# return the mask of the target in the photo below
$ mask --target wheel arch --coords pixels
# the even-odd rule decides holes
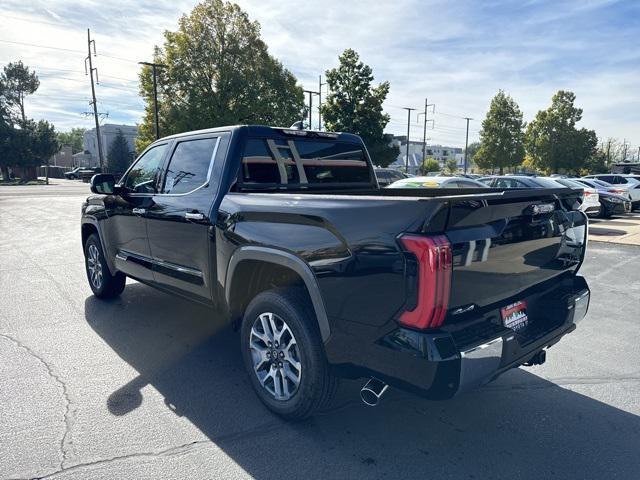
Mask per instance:
[[[83,217],[81,225],[81,239],[83,251],[86,242],[90,235],[95,233],[98,237],[101,243],[106,262],[112,275],[113,275],[118,271],[115,266],[113,259],[109,257],[108,252],[98,221],[90,217]]]
[[[315,275],[309,266],[300,258],[288,252],[272,248],[256,246],[245,246],[236,250],[230,259],[226,274],[224,290],[226,304],[233,319],[240,316],[250,301],[256,294],[269,288],[272,280],[276,278],[284,278],[295,285],[299,284],[307,293],[315,314],[322,340],[326,343],[330,335],[330,329],[325,307]]]
[[[86,222],[84,222],[81,227],[81,237],[83,248],[88,238],[91,234],[96,233],[100,238],[100,234],[98,229],[97,226],[92,223]]]

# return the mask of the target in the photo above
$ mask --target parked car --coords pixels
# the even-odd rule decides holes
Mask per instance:
[[[582,189],[583,193],[582,202],[580,208],[585,214],[592,216],[604,216],[600,200],[598,191],[596,188],[588,186],[575,180],[561,177],[554,177],[551,179],[559,184],[571,188]]]
[[[601,206],[600,212],[598,216],[601,218],[608,218],[614,215],[619,214],[627,213],[631,211],[631,202],[630,197],[627,191],[616,189],[611,185],[596,179],[589,179],[579,178],[574,180],[581,184],[597,189]],[[620,192],[624,192],[624,194],[612,193],[613,192]]]
[[[393,183],[387,187],[392,189],[399,188],[487,188],[487,186],[475,180],[462,177],[448,177],[444,176],[430,177],[424,176],[426,177],[416,177],[400,180]]]
[[[489,176],[481,178],[479,181],[491,187],[496,188],[508,189],[515,188],[558,188],[558,184],[552,179],[542,177],[519,175],[497,176]]]
[[[387,186],[394,182],[408,177],[409,176],[397,170],[386,168],[375,168],[374,170],[378,183],[382,187]]]
[[[239,345],[250,383],[265,406],[287,419],[304,418],[331,401],[338,377],[368,378],[360,398],[374,406],[389,384],[441,400],[486,383],[513,367],[544,363],[546,349],[574,330],[588,309],[590,292],[585,279],[578,274],[586,251],[587,219],[577,208],[579,193],[566,187],[543,191],[483,189],[476,192],[413,188],[379,188],[365,146],[357,135],[241,125],[184,133],[156,140],[140,155],[117,184],[112,174],[97,174],[91,180],[91,194],[82,206],[81,236],[89,285],[97,298],[114,298],[124,290],[126,277],[213,307],[239,331]],[[127,301],[146,302],[145,296]],[[560,201],[549,202],[550,193]],[[442,180],[473,182],[458,178]]]
[[[613,174],[598,174],[594,175],[589,175],[582,178],[588,179],[597,179],[608,183],[624,191],[625,192],[619,192],[622,194],[628,192],[631,198],[632,205],[632,209],[640,207],[640,179],[633,175]]]
[[[78,172],[78,175],[79,179],[86,183],[88,183],[93,176],[97,173],[101,173],[101,171],[102,171],[100,167],[95,167],[93,168],[84,168]]]
[[[65,178],[70,179],[79,179],[87,181],[94,175],[101,172],[101,167],[77,167],[72,170],[64,174]]]
[[[77,167],[63,174],[66,179],[77,179],[79,178],[78,174],[82,168],[81,167]]]

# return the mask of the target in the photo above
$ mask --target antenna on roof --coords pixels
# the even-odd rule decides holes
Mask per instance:
[[[292,129],[299,130],[303,130],[304,128],[303,122],[301,121],[296,121],[296,122],[292,124],[289,128]]]

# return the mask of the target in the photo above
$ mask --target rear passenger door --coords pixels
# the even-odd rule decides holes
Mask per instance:
[[[214,164],[222,161],[228,139],[227,132],[186,137],[176,140],[165,166],[158,193],[153,196],[153,204],[147,211],[147,229],[156,283],[199,300],[212,300],[212,288],[215,278],[211,268],[211,256],[216,254],[212,227],[215,222],[215,212],[211,211],[219,185],[218,173],[214,173]]]

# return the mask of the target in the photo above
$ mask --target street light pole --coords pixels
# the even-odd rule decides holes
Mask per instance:
[[[319,87],[318,94],[319,98],[318,115],[318,130],[321,131],[322,129],[322,116],[321,112],[322,100],[322,86],[327,84],[322,82],[322,75],[319,75]]]
[[[407,134],[406,158],[405,161],[405,173],[408,173],[409,163],[409,158],[410,136],[410,127],[411,111],[416,110],[415,108],[406,107],[402,107],[408,112]]]
[[[304,92],[309,94],[309,122],[308,129],[311,130],[312,126],[312,96],[315,95],[319,95],[319,92],[317,92],[309,90],[304,90]]]
[[[159,118],[158,110],[157,87],[157,68],[166,68],[166,65],[157,63],[147,62],[137,62],[142,65],[149,66],[152,68],[153,86],[154,107],[154,111],[155,131],[156,139],[160,139]]]
[[[468,141],[469,125],[469,121],[474,119],[467,117],[463,117],[466,121],[466,137],[465,142],[464,163],[464,174],[468,173],[467,172],[467,159]]]

